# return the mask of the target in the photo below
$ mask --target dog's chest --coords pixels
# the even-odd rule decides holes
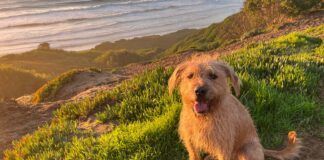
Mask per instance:
[[[220,137],[220,132],[217,125],[215,122],[211,122],[209,123],[205,123],[201,124],[193,130],[192,134],[190,138],[193,143],[197,146],[202,149],[213,146],[213,147],[217,147],[219,143],[218,137]]]

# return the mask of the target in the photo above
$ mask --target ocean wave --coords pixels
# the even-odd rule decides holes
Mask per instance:
[[[20,11],[15,9],[13,9],[9,11],[1,11],[1,8],[0,11],[0,18],[9,18],[25,16],[29,16],[31,15],[36,16],[41,14],[45,14],[53,12],[60,12],[67,11],[82,10],[91,9],[100,7],[102,5],[97,5],[85,6],[81,5],[79,6],[64,6],[56,8],[51,7],[45,8],[39,7],[41,8],[27,8],[29,9],[24,8],[24,9]]]
[[[5,22],[6,19],[7,23],[0,23],[0,29],[6,29],[24,27],[31,27],[45,25],[43,26],[49,25],[53,25],[59,23],[66,23],[78,21],[93,20],[108,18],[111,18],[120,16],[124,16],[130,14],[136,14],[149,12],[165,10],[174,8],[173,9],[181,7],[186,7],[196,5],[199,3],[193,3],[195,4],[181,5],[171,5],[163,7],[157,8],[139,9],[135,9],[131,11],[126,11],[122,12],[112,13],[105,15],[87,16],[79,18],[73,18],[76,16],[66,16],[62,18],[64,19],[54,20],[41,19],[38,17],[34,17],[34,21],[33,19],[29,19],[28,24],[24,21],[17,22],[13,19],[0,18],[0,21]],[[22,17],[18,16],[17,16],[18,19]],[[61,17],[60,15],[57,15],[57,17]],[[62,13],[66,14],[64,12],[60,12]],[[52,19],[54,19],[53,16]]]
[[[51,30],[52,27],[53,28],[59,28],[59,26],[55,27],[55,26],[51,24],[47,24],[47,26],[51,28],[41,28],[45,26],[45,24],[36,23],[31,25],[35,26],[34,27],[38,26],[38,27],[34,29],[36,33],[39,30],[46,30],[46,34],[47,33],[51,35],[37,35],[36,38],[39,37],[48,37],[48,38],[62,34],[66,34],[69,32],[73,32],[74,34],[83,33],[81,32],[100,30],[104,28],[108,29],[108,27],[117,27],[127,25],[132,25],[132,23],[139,22],[148,23],[153,20],[157,19],[161,20],[170,18],[171,17],[176,17],[188,15],[195,15],[195,14],[200,12],[204,12],[206,8],[198,7],[193,8],[195,9],[179,10],[177,11],[179,12],[173,12],[178,9],[174,7],[174,10],[160,10],[159,12],[155,12],[155,14],[151,14],[150,16],[134,16],[138,18],[136,18],[132,17],[135,15],[131,14],[130,13],[128,17],[117,17],[119,18],[108,22],[104,22],[102,21],[106,18],[99,19],[95,19],[98,21],[94,21],[92,18],[93,22],[87,19],[75,19],[66,24],[72,23],[72,21],[78,22],[81,20],[85,22],[83,23],[90,24],[94,24],[90,26],[83,26],[79,23],[74,25],[78,27],[73,29],[69,28],[65,31],[66,30],[61,30],[55,34],[51,33],[54,32],[47,32],[47,30]],[[12,27],[11,29],[11,33],[7,32],[9,34],[17,32],[18,27]],[[17,36],[17,39],[10,39],[13,41],[18,41],[23,37],[19,38]],[[4,30],[2,30],[2,34],[0,30],[0,34],[5,35]],[[29,37],[29,40],[32,40],[34,38]],[[23,27],[29,27],[27,26],[20,26]],[[78,29],[79,27],[82,28],[83,29]],[[32,33],[30,29],[30,32],[32,35],[33,31]],[[0,39],[0,43],[3,42]],[[54,23],[58,24],[59,23],[53,22]]]
[[[78,1],[68,2],[54,3],[50,5],[47,3],[43,4],[45,5],[29,6],[23,6],[4,8],[0,8],[0,18],[9,18],[23,16],[27,16],[31,15],[36,16],[41,14],[45,14],[54,12],[71,11],[81,10],[94,9],[101,8],[114,5],[114,6],[119,5],[127,5],[152,2],[161,1],[159,0],[148,0],[128,1],[123,2],[115,3],[117,2],[111,3],[109,3],[101,1],[94,1],[86,0],[84,1]]]
[[[91,0],[92,5],[88,2],[83,2],[83,7],[86,6],[102,5],[95,8],[69,10],[65,11],[57,11],[35,15],[11,17],[12,18],[0,18],[0,52],[12,53],[24,51],[36,48],[39,43],[45,42],[49,42],[52,47],[66,49],[89,48],[94,45],[105,41],[113,41],[125,38],[130,38],[154,34],[163,34],[186,28],[195,28],[204,27],[220,19],[216,17],[223,18],[241,9],[242,3],[238,3],[234,0],[229,1],[223,0],[216,1],[206,0],[189,0],[185,1],[179,0],[144,0],[132,1],[128,0],[122,1],[109,1],[112,6],[103,6],[100,2],[108,3],[108,1],[99,0]],[[54,2],[70,1],[73,3],[79,0],[64,0],[60,1],[51,1]]]
[[[194,12],[183,14],[178,16],[189,14],[193,16],[185,19],[181,18],[177,19],[173,19],[171,20],[169,16],[162,17],[158,19],[158,21],[153,22],[152,19],[156,19],[157,18],[146,19],[147,22],[151,22],[149,26],[146,26],[147,23],[143,21],[140,21],[142,26],[141,28],[136,28],[132,29],[131,30],[132,26],[130,21],[128,25],[124,25],[129,22],[124,22],[124,24],[114,24],[111,28],[115,28],[115,30],[100,30],[100,28],[106,28],[102,26],[100,26],[97,28],[88,28],[79,32],[80,33],[74,32],[73,31],[74,36],[70,35],[71,36],[63,36],[68,34],[66,33],[60,33],[56,35],[46,36],[41,36],[34,38],[29,38],[28,42],[33,43],[40,43],[46,41],[52,43],[56,43],[58,42],[63,43],[66,41],[71,41],[75,40],[88,39],[92,37],[100,38],[101,37],[108,37],[114,35],[118,35],[124,33],[131,33],[141,29],[147,30],[158,27],[162,27],[167,26],[174,24],[174,25],[178,23],[180,24],[186,22],[186,23],[190,22],[191,23],[195,20],[201,20],[210,17],[210,15],[206,15],[203,13],[198,14],[200,15],[195,15]],[[18,40],[11,40],[11,43],[7,41],[5,45],[12,45],[10,46],[18,45],[24,41],[22,40],[16,39]],[[211,13],[216,12],[214,13],[218,13],[218,11],[210,11]],[[61,35],[61,38],[57,37],[57,36]],[[122,26],[129,26],[127,27],[120,27]],[[0,44],[5,42],[3,40]],[[119,27],[116,26],[118,25]]]
[[[50,43],[52,47],[57,48],[79,48],[83,46],[84,45],[92,46],[93,47],[97,44],[108,40],[107,38],[115,36],[124,34],[125,35],[121,38],[131,38],[139,36],[144,36],[153,34],[155,35],[163,33],[168,33],[170,32],[170,28],[166,27],[175,24],[173,23],[167,23],[169,24],[151,26],[149,27],[145,27],[131,31],[120,31],[116,32],[97,35],[94,35],[90,37],[86,36],[75,38],[69,38],[57,39],[49,41],[45,41]],[[0,53],[10,53],[19,52],[25,50],[36,49],[37,45],[43,42],[45,42],[41,40],[37,41],[30,41],[27,43],[20,43],[7,45],[4,47],[0,47]],[[208,16],[203,17],[205,18],[199,18],[200,21],[205,20],[203,19],[208,18]],[[178,22],[190,23],[190,22],[182,20]],[[154,27],[154,31],[150,31],[148,30]],[[110,41],[118,40],[120,38],[114,38],[116,39]],[[143,34],[143,32],[148,32],[150,33]],[[90,43],[91,45],[88,44]]]

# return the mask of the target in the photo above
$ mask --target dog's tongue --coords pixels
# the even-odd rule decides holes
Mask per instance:
[[[203,102],[198,102],[196,101],[194,105],[194,108],[197,113],[202,113],[207,111],[208,109],[207,104]]]

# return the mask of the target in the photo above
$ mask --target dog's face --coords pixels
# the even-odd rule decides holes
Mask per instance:
[[[172,94],[173,89],[178,86],[180,87],[180,91],[182,98],[183,102],[186,107],[190,107],[197,115],[204,115],[213,109],[214,104],[221,100],[223,96],[230,93],[230,89],[226,79],[230,78],[237,95],[239,92],[239,79],[231,68],[226,64],[213,61],[197,62],[192,61],[181,64],[177,67],[169,80],[169,90]]]

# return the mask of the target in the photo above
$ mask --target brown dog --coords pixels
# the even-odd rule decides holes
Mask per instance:
[[[290,132],[288,135],[289,142],[287,147],[280,151],[267,150],[263,148],[258,137],[257,132],[252,119],[248,111],[240,102],[237,98],[231,94],[230,88],[227,82],[228,77],[232,81],[232,85],[237,96],[239,95],[240,89],[240,82],[233,69],[224,63],[210,60],[198,59],[194,59],[183,63],[176,68],[169,80],[169,92],[172,93],[175,88],[179,86],[183,104],[183,106],[180,117],[179,133],[189,154],[190,160],[196,160],[200,159],[199,152],[204,151],[214,158],[221,160],[264,160],[264,155],[280,159],[290,159],[298,156],[301,147],[300,140],[296,138],[296,132]]]

